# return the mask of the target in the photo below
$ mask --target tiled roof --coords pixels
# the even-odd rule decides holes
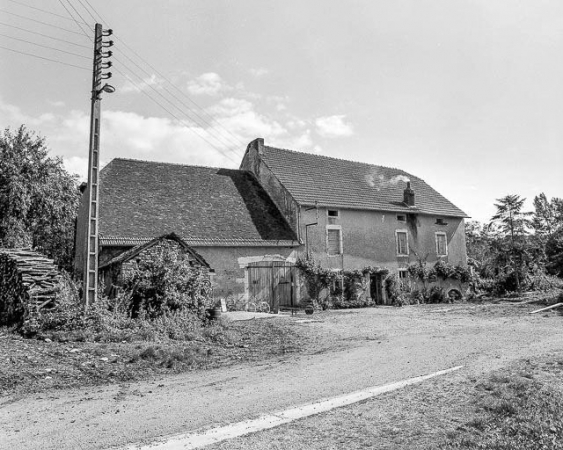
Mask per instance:
[[[161,236],[137,245],[129,250],[125,251],[99,267],[99,269],[128,261],[143,251],[153,246],[166,239],[176,241],[188,253],[202,266],[209,268],[209,265],[201,255],[200,255],[183,240],[173,233]]]
[[[282,242],[296,242],[296,236],[264,190],[250,173],[238,170],[171,164],[125,159],[113,159],[100,173],[100,238],[102,245],[110,239],[118,245],[136,245],[167,233],[175,233],[191,246],[197,241],[202,242],[214,241],[216,245],[229,245],[234,241],[252,243],[256,245],[278,245]]]
[[[399,169],[385,167],[312,154],[299,152],[267,146],[263,146],[262,159],[299,204],[304,205],[314,205],[317,201],[319,206],[403,212],[415,211],[420,213],[459,217],[467,217],[466,214],[421,179]],[[415,207],[407,207],[403,202],[403,193],[408,178],[416,196]]]

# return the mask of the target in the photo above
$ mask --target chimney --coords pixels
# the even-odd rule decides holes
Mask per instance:
[[[249,143],[249,147],[256,149],[257,153],[261,155],[263,154],[264,140],[263,138],[258,138]]]
[[[411,207],[415,206],[415,193],[413,189],[411,189],[411,185],[410,182],[407,182],[407,186],[405,190],[404,191],[404,202],[407,206]]]

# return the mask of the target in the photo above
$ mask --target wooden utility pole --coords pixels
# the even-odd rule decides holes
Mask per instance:
[[[88,199],[88,215],[86,241],[85,245],[83,298],[86,309],[96,300],[98,287],[98,238],[99,196],[100,132],[101,108],[101,92],[113,93],[115,89],[109,84],[101,85],[103,80],[111,77],[111,72],[104,74],[102,71],[112,66],[111,62],[104,62],[104,59],[110,58],[113,52],[104,49],[113,45],[113,41],[104,42],[103,38],[112,34],[112,30],[104,31],[101,24],[96,24],[95,29],[91,107],[90,137],[89,144],[88,181],[85,194]]]

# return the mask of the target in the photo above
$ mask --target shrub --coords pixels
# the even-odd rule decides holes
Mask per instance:
[[[439,286],[432,286],[430,289],[428,296],[428,302],[431,303],[440,303],[444,302],[446,298],[445,296],[445,292],[443,288]]]
[[[163,248],[154,258],[138,261],[131,270],[127,272],[124,281],[124,289],[128,294],[128,308],[133,318],[143,313],[150,318],[156,318],[170,312],[187,311],[197,317],[203,322],[206,321],[206,309],[213,306],[211,287],[207,273],[201,267],[192,267],[186,255],[179,254],[168,248]]]

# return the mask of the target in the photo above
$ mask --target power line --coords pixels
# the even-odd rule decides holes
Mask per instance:
[[[197,122],[185,114],[180,108],[167,98],[164,96],[150,84],[142,79],[142,78],[124,64],[117,58],[114,57],[115,60],[120,63],[129,70],[136,77],[150,89],[156,94],[176,109],[183,115],[188,119],[194,122],[200,126]],[[226,146],[227,150],[236,153],[236,152],[228,147],[233,144],[230,143],[226,143],[220,140],[214,135],[210,133],[206,129],[206,133],[215,140],[218,144],[222,146]],[[199,133],[198,134],[214,148],[219,151],[226,156],[227,155]],[[131,78],[118,69],[115,69],[124,76],[131,82],[132,82]],[[159,106],[164,109],[170,114],[172,114],[179,121],[178,117],[165,108],[159,103]],[[146,92],[142,89],[139,86],[133,83],[136,88],[142,92]],[[192,127],[188,129],[193,130]]]
[[[196,134],[213,148],[224,156],[229,159],[235,163],[239,162],[235,160],[229,155],[222,150],[218,148],[212,143],[203,135],[197,132],[195,128],[191,127],[164,106],[157,100],[152,97],[145,91],[138,86],[128,75],[123,72],[118,68],[115,68],[116,71],[120,73],[130,82],[142,93],[155,103],[162,109],[166,112],[182,125],[189,130]]]
[[[237,138],[231,131],[224,127],[212,116],[208,113],[199,105],[188,96],[180,89],[171,82],[165,76],[149,63],[145,60],[137,53],[125,42],[116,35],[115,34],[115,38],[119,40],[122,44],[134,54],[143,62],[165,81],[169,84],[178,92],[191,103],[201,110],[203,114],[210,118],[210,120],[216,123],[219,127],[223,129],[235,139],[240,145],[246,145]],[[184,104],[184,106],[191,110],[191,108]]]
[[[245,144],[229,130],[218,122],[215,118],[208,113],[203,108],[190,98],[180,89],[176,86],[161,73],[131,48],[123,39],[119,39],[118,35],[114,35],[124,46],[166,82],[169,84],[178,92],[191,103],[202,111],[202,113],[208,117],[211,121],[216,123],[221,128],[227,132],[239,144],[244,146]],[[89,0],[84,0],[100,20],[102,22],[106,22],[103,18],[90,3]],[[124,56],[140,68],[133,60],[123,53]],[[180,101],[182,105],[192,111],[194,110]],[[193,113],[206,123],[208,123],[194,111]],[[87,8],[85,8],[91,16],[95,19],[94,17]],[[174,95],[166,89],[165,90],[171,95]],[[207,124],[213,128],[216,128],[211,124]],[[83,8],[82,0],[78,0],[82,4]],[[145,71],[149,76],[149,74]]]
[[[66,20],[73,20],[65,16],[42,9],[28,5],[24,3],[14,0],[7,0],[13,3],[21,5],[25,7],[29,8],[46,13],[55,16],[62,18]],[[83,24],[87,25],[89,24],[85,23]]]
[[[118,68],[114,69],[120,73],[140,91],[159,106],[162,109],[173,117],[180,123],[197,135],[210,145],[217,151],[235,163],[238,163],[221,149],[217,147],[212,143],[203,135],[196,128],[188,126],[183,120],[179,118],[167,108],[141,88],[126,74]],[[138,78],[156,94],[174,107],[190,120],[197,123],[176,105],[173,103],[159,92],[151,85],[138,76],[135,72],[124,63],[115,58],[115,60],[121,63],[123,67],[130,71],[135,76]],[[237,153],[229,147],[230,143],[228,144],[218,139],[217,136],[210,134],[208,130],[204,130],[222,146],[226,146],[228,150],[235,154]],[[79,2],[84,9],[93,17],[90,11],[85,7],[83,3],[79,0]],[[101,18],[101,17],[87,0],[85,0],[93,11]],[[132,60],[128,56],[124,54],[125,57],[131,61],[138,67],[146,73],[147,73]],[[65,9],[70,16],[74,18],[74,15],[65,6]],[[81,18],[82,17],[75,8],[73,8]],[[207,125],[212,127],[213,126],[204,121]],[[64,6],[60,0],[58,1]]]
[[[70,12],[61,0],[58,1],[72,18],[76,24],[81,30],[85,36],[89,37],[88,33],[85,32],[82,26],[75,18]],[[76,13],[77,11],[78,16],[84,21],[84,19],[82,17],[74,7],[70,1],[68,1],[69,4]]]
[[[51,39],[67,43],[68,44],[76,46],[83,48],[90,49],[90,47],[72,42],[71,42],[67,40],[58,38],[41,33],[33,31],[23,28],[17,26],[11,25],[1,22],[0,21],[0,25],[2,25],[13,28],[30,33]]]
[[[48,58],[28,53],[9,48],[8,47],[0,46],[2,49],[28,56],[34,57],[40,59],[49,61],[68,66],[78,68],[84,70],[91,71],[91,68],[81,67],[83,66],[78,66],[73,64],[67,63],[61,61]]]
[[[209,122],[195,111],[179,99],[175,98],[176,100],[198,118],[207,126],[211,128],[215,128],[212,123]],[[224,145],[233,145],[229,138],[222,134],[220,134],[221,140],[216,137],[214,137]],[[150,76],[152,75],[149,73],[130,58],[125,54],[122,55],[133,63],[133,64],[147,75]],[[170,94],[174,99],[174,94],[163,85],[163,90]],[[176,108],[181,111],[177,106]],[[183,112],[183,114],[188,114]],[[221,131],[220,129],[216,131]],[[190,119],[194,120],[193,118]]]
[[[86,56],[71,52],[70,52],[53,47],[40,44],[30,41],[27,40],[14,37],[0,33],[0,36],[6,37],[12,39],[30,44],[44,48],[53,50],[68,54],[74,56],[86,59],[90,59],[92,58]]]
[[[78,1],[81,5],[87,12],[94,21],[94,22],[98,22],[98,21],[90,11],[89,9],[85,7],[81,0],[78,0]]]
[[[8,14],[28,20],[33,22],[38,23],[55,28],[59,29],[63,31],[75,34],[82,36],[84,35],[84,33],[80,33],[75,31],[64,28],[38,20],[32,19],[28,17],[14,13],[4,10],[0,9],[1,12]]]

